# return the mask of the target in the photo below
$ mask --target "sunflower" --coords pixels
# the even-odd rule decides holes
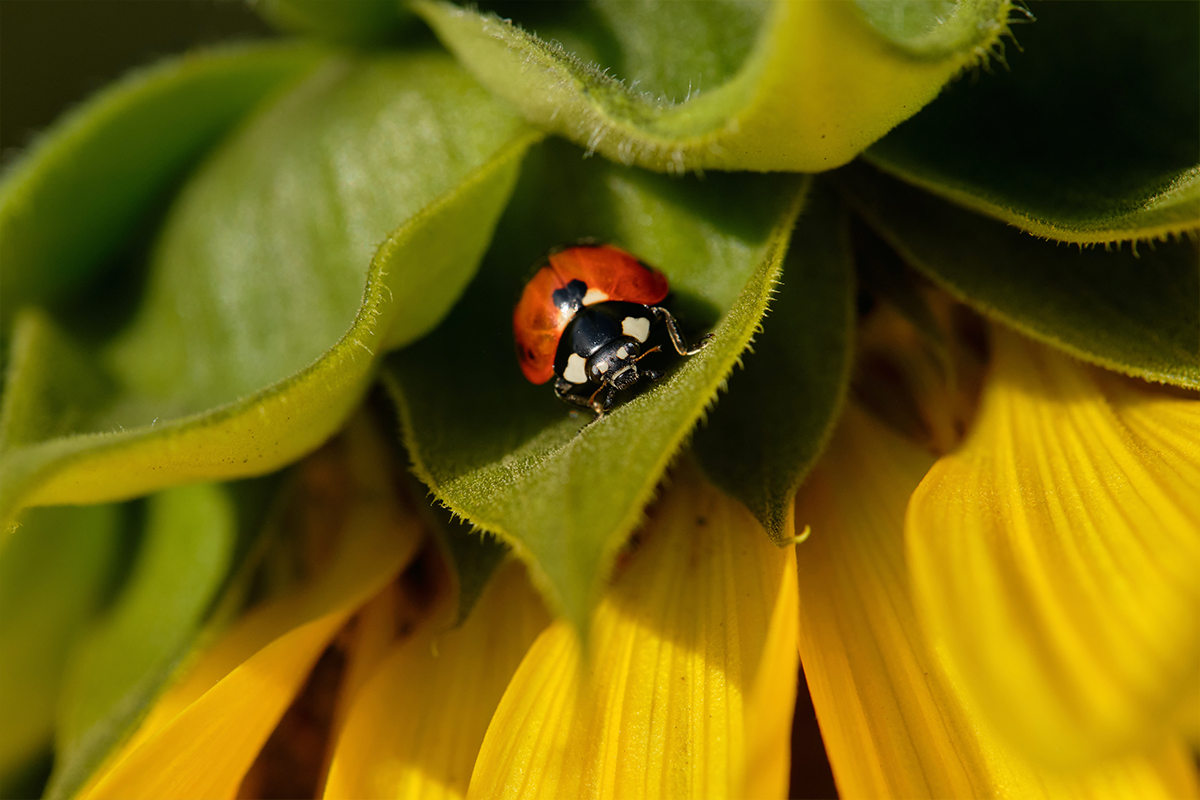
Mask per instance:
[[[822,796],[826,769],[843,797],[1196,796],[1200,732],[1200,438],[1200,5],[1193,3],[828,2],[563,4],[262,0],[254,10],[286,35],[209,46],[130,72],[63,117],[7,165],[0,188],[0,525],[0,787],[5,795],[61,797]],[[532,266],[553,247],[583,239],[612,242],[665,272],[687,334],[714,333],[710,345],[596,421],[525,381],[512,352],[511,311]],[[6,3],[5,48],[33,29]],[[109,5],[96,18],[191,12]],[[798,735],[815,712],[824,753]]]

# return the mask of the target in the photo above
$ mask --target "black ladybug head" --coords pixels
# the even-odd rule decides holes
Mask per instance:
[[[638,379],[636,363],[641,353],[641,347],[637,341],[628,337],[620,337],[597,350],[587,361],[587,373],[591,381],[598,384],[607,383],[618,389],[623,389],[636,383]]]

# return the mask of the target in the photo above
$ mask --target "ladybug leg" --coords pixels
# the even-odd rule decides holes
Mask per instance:
[[[616,388],[606,381],[600,385],[592,394],[586,402],[587,406],[591,408],[597,415],[597,419],[614,406]],[[603,399],[596,399],[604,392]]]
[[[694,345],[688,345],[680,332],[676,321],[669,311],[661,307],[655,307],[651,309],[655,317],[663,321],[666,327],[673,346],[680,356],[691,356],[697,353],[715,337],[712,333],[706,334]]]
[[[574,392],[576,385],[569,382],[561,378],[557,378],[554,387],[555,393],[558,398],[572,404],[588,408],[595,409],[592,401],[595,396],[588,398]]]
[[[593,395],[592,409],[597,413],[597,419],[610,409],[612,408],[615,403],[617,388],[605,382]],[[607,389],[601,402],[593,400],[601,391]]]
[[[597,415],[596,420],[613,406],[616,390],[608,383],[601,384],[590,396],[585,396],[574,391],[580,387],[561,378],[557,378],[554,386],[556,395],[560,399],[572,404],[590,409]],[[607,388],[607,392],[602,399],[598,398]]]

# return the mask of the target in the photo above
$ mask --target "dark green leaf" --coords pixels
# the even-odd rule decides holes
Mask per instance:
[[[458,597],[454,625],[461,625],[470,613],[497,568],[509,553],[509,548],[499,539],[464,522],[449,519],[449,513],[444,509],[435,507],[434,512],[440,517],[433,525],[438,541],[449,561],[458,583]]]
[[[951,85],[940,98],[868,150],[865,157],[895,175],[970,208],[1009,222],[1037,235],[1071,242],[1108,242],[1159,237],[1200,226],[1200,70],[1200,5],[1193,3],[1040,3],[1032,7],[1038,21],[1015,29],[1019,47],[1006,47],[1006,66]]]
[[[730,377],[728,391],[692,442],[704,470],[716,484],[747,505],[778,544],[786,544],[793,535],[794,494],[831,434],[848,384],[852,353],[854,281],[846,212],[834,198],[823,192],[813,196],[793,233],[781,280],[760,333],[742,359],[745,367]]]
[[[0,186],[0,315],[6,331],[12,325],[12,313],[20,304],[47,301],[79,285],[113,257],[139,221],[163,201],[166,192],[198,158],[266,96],[314,66],[322,52],[306,45],[258,45],[223,49],[182,57],[136,72],[102,92],[66,118],[7,172]]]
[[[503,541],[454,516],[451,512],[428,497],[428,489],[410,474],[401,483],[403,491],[407,491],[434,537],[455,578],[457,585],[456,609],[452,625],[456,627],[465,621],[493,575],[510,551]],[[399,437],[393,434],[396,454],[401,454]],[[393,407],[388,409],[391,414],[395,413]],[[395,416],[391,427],[395,427]]]
[[[801,195],[801,179],[781,176],[709,175],[703,180],[676,180],[580,158],[579,150],[553,143],[531,157],[478,278],[445,323],[429,338],[388,358],[384,376],[398,403],[406,442],[417,472],[442,502],[476,526],[498,534],[532,565],[535,578],[552,603],[581,628],[616,552],[637,521],[665,467],[727,375],[759,321],[778,271]],[[583,428],[591,413],[576,414],[554,397],[550,386],[533,386],[522,378],[513,350],[510,314],[531,266],[552,247],[585,237],[614,242],[662,269],[671,279],[676,309],[692,337],[716,325],[716,340],[658,385]]]
[[[105,758],[130,733],[189,646],[226,575],[236,536],[235,510],[224,486],[200,484],[166,491],[149,499],[144,533],[132,573],[110,612],[73,652],[59,703],[56,763],[46,796],[61,798],[73,796]]]
[[[400,0],[257,0],[252,5],[268,22],[285,31],[312,36],[332,42],[355,45],[373,45],[387,42],[407,27],[411,20],[411,14],[404,9]]]
[[[122,531],[125,518],[118,506],[41,508],[29,514],[22,525],[0,548],[0,720],[0,778],[6,781],[29,760],[51,744],[61,683],[72,647],[85,624],[97,613],[113,580],[123,542]]]
[[[70,336],[47,333],[47,320],[31,318],[12,359],[1,437],[24,447],[7,447],[0,464],[0,516],[10,515],[20,503],[85,502],[136,495],[177,482],[264,473],[310,450],[338,428],[366,389],[381,351],[410,342],[433,327],[461,292],[479,261],[514,183],[524,150],[537,136],[438,51],[331,60],[225,143],[185,188],[172,209],[154,255],[141,304],[121,331],[97,346],[69,345]],[[94,384],[113,391],[102,403],[100,389],[85,401],[70,394],[75,373],[95,376]],[[34,419],[40,408],[68,408],[71,418]],[[61,359],[65,352],[92,364],[87,369]]]
[[[1085,360],[1144,379],[1200,389],[1200,262],[1195,241],[1185,240],[1109,250],[1047,243],[997,221],[971,213],[862,165],[850,165],[834,175],[849,202],[903,258],[958,297],[990,317]]]

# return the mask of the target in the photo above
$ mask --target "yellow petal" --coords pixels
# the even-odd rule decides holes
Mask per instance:
[[[796,596],[793,548],[777,549],[748,511],[701,480],[692,466],[681,468],[640,537],[640,544],[603,598],[594,616],[586,671],[573,630],[561,620],[540,635],[512,680],[489,727],[471,779],[468,797],[783,797],[787,790],[789,736],[796,684]]]
[[[796,524],[811,524],[812,534],[797,550],[800,597],[800,651],[817,715],[840,793],[845,797],[1046,797],[1147,798],[1192,796],[1197,788],[1187,749],[1174,742],[1146,758],[1132,758],[1078,774],[1057,776],[1035,770],[986,728],[972,708],[962,703],[953,683],[944,677],[926,648],[910,597],[903,548],[903,515],[911,492],[933,462],[934,458],[851,405],[822,460],[797,497]]]
[[[350,626],[351,641],[346,649],[343,673],[341,677],[331,730],[331,742],[336,742],[348,719],[351,706],[363,687],[373,676],[396,642],[398,630],[404,623],[399,612],[407,609],[400,584],[392,582],[361,608]],[[328,776],[328,758],[324,775]],[[327,753],[327,757],[332,758],[332,753]]]
[[[399,506],[389,493],[372,491],[354,499],[339,531],[328,532],[338,541],[325,569],[308,583],[250,613],[222,637],[156,705],[140,728],[82,796],[94,798],[232,797],[268,736],[303,684],[313,664],[351,614],[395,576],[412,555],[422,532],[417,516]]]
[[[395,645],[355,699],[347,723],[337,745],[325,791],[325,798],[463,798],[486,729],[509,681],[533,640],[550,621],[540,599],[529,583],[523,567],[515,561],[501,567],[462,626],[447,632],[438,631],[437,624],[427,624],[422,632]]]
[[[975,426],[960,450],[939,461],[914,493],[907,517],[908,550],[921,619],[970,697],[992,723],[1033,757],[1049,764],[1073,765],[1152,746],[1178,719],[1179,709],[1200,681],[1200,400],[1179,394],[1153,393],[1126,379],[1096,370],[1004,330],[995,332],[994,365]]]

